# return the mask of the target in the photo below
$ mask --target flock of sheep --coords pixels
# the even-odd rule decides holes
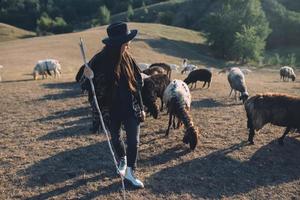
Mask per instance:
[[[210,69],[204,68],[199,69],[196,65],[187,64],[187,59],[183,59],[181,74],[188,73],[187,77],[183,80],[171,80],[171,75],[172,71],[179,71],[180,67],[174,64],[160,63],[154,63],[150,65],[145,63],[138,63],[139,67],[143,69],[142,74],[144,81],[144,85],[142,89],[142,96],[146,111],[157,120],[160,111],[163,111],[164,102],[169,116],[169,121],[166,136],[168,135],[172,124],[174,128],[178,128],[183,124],[185,128],[185,134],[183,138],[183,142],[190,145],[192,151],[196,147],[198,139],[198,130],[194,125],[190,113],[192,97],[188,85],[191,84],[191,88],[196,88],[197,81],[204,82],[202,88],[207,85],[209,89],[212,78],[212,73]],[[248,141],[253,144],[253,139],[256,131],[260,130],[265,124],[269,123],[280,126],[287,127],[279,141],[282,145],[284,137],[291,131],[300,131],[300,97],[295,97],[283,94],[262,94],[256,95],[250,98],[248,93],[244,75],[252,72],[248,69],[242,69],[235,67],[222,69],[219,73],[227,73],[227,78],[231,89],[229,97],[234,90],[236,100],[237,91],[240,95],[239,98],[244,104],[248,119],[247,126],[249,133]],[[59,77],[61,73],[61,65],[57,60],[52,59],[38,61],[33,71],[33,76],[35,80],[39,74],[44,79],[53,72],[55,77]],[[285,66],[280,68],[280,78],[284,81],[295,81],[296,75],[291,67]],[[84,67],[81,67],[76,76],[76,81],[81,83],[84,78],[83,73]],[[158,97],[161,101],[161,107],[159,108],[157,102]]]
[[[212,73],[210,69],[204,68],[199,69],[196,65],[188,65],[186,59],[183,59],[181,74],[189,72],[187,76],[183,81],[175,79],[171,81],[171,75],[172,71],[180,71],[178,66],[165,63],[154,63],[150,65],[145,63],[137,64],[143,69],[142,74],[144,81],[142,92],[142,96],[146,112],[156,119],[158,118],[159,112],[163,110],[163,106],[165,103],[169,117],[168,127],[166,131],[166,136],[168,136],[171,125],[175,128],[179,128],[183,124],[185,128],[185,133],[183,138],[183,142],[190,145],[192,151],[197,146],[199,130],[194,125],[190,113],[192,97],[188,85],[192,83],[191,88],[196,86],[197,81],[204,82],[202,89],[206,84],[209,89],[212,78]],[[288,132],[292,130],[300,130],[300,98],[282,94],[264,94],[256,95],[248,99],[249,95],[248,93],[244,74],[252,72],[248,69],[241,69],[237,67],[222,69],[219,73],[227,73],[228,82],[231,88],[230,94],[234,91],[236,96],[238,91],[240,94],[239,98],[244,104],[248,119],[247,126],[249,133],[248,141],[253,144],[253,139],[255,132],[262,128],[265,124],[269,123],[280,126],[286,127],[284,134],[279,140],[279,144],[283,144],[283,139]],[[290,79],[295,80],[296,76],[292,68],[285,66],[280,69],[281,80],[285,81]],[[80,82],[83,77],[83,66],[78,72],[76,76],[76,81]],[[157,101],[158,97],[161,102],[161,107],[159,108]]]

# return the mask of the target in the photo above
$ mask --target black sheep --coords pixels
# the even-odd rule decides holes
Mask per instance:
[[[195,83],[195,87],[193,88],[196,88],[196,85],[197,81],[204,81],[202,88],[208,83],[208,87],[209,89],[211,80],[212,76],[212,72],[207,69],[198,69],[189,73],[188,77],[183,81],[187,84],[187,85],[191,83],[192,83],[191,89],[192,88],[194,83]]]
[[[156,103],[157,98],[161,98],[161,107],[160,111],[164,110],[163,109],[163,94],[165,89],[168,85],[170,82],[170,80],[167,75],[163,74],[155,74],[157,75],[153,75],[148,78],[144,79],[144,85],[142,89],[142,97],[144,104],[147,108],[151,115],[156,119],[158,116],[158,107]]]

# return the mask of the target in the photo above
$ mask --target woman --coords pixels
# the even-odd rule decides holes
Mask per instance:
[[[107,31],[108,37],[102,40],[105,45],[102,51],[96,54],[91,60],[89,64],[94,73],[94,77],[93,81],[99,106],[100,108],[106,125],[110,131],[113,146],[119,159],[119,167],[118,172],[128,181],[133,185],[140,188],[144,187],[143,183],[135,177],[133,171],[136,167],[136,163],[139,140],[140,126],[140,122],[144,121],[145,116],[141,95],[142,80],[140,71],[135,61],[128,52],[129,44],[132,39],[136,36],[137,30],[128,31],[127,25],[121,21],[108,26]],[[125,152],[125,147],[123,141],[121,141],[120,132],[122,123],[123,124],[126,132],[127,140],[127,149]],[[99,116],[94,106],[92,106],[96,119],[99,123]],[[89,91],[89,100],[92,101],[92,93]],[[85,69],[85,75],[89,73],[88,69]]]

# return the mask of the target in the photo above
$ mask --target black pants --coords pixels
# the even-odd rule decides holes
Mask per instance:
[[[112,118],[111,121],[110,127],[110,131],[112,139],[112,143],[116,152],[117,156],[120,158],[124,157],[126,154],[127,158],[127,166],[129,167],[136,168],[137,154],[139,143],[140,125],[136,117],[132,116],[125,119],[126,120],[121,120],[116,118]],[[121,140],[121,124],[123,124],[125,129],[127,141],[127,149],[125,153],[125,146],[123,140]]]

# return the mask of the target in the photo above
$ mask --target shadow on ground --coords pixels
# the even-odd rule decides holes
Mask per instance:
[[[172,167],[164,169],[150,177],[146,182],[146,187],[149,187],[152,191],[158,195],[166,195],[170,193],[174,193],[178,194],[187,193],[192,194],[200,198],[218,199],[224,197],[230,198],[234,195],[245,193],[260,187],[274,186],[300,179],[300,172],[298,168],[300,161],[300,142],[293,138],[287,137],[284,146],[279,146],[276,140],[261,148],[247,161],[241,161],[234,159],[227,155],[229,153],[243,147],[243,143],[234,145],[226,149],[221,150],[203,157]],[[167,151],[167,157],[170,152]],[[166,155],[160,155],[161,158]]]
[[[215,67],[219,68],[225,66],[225,62],[221,60],[217,60],[212,58],[209,48],[205,45],[198,43],[200,44],[191,43],[183,41],[173,40],[168,39],[164,38],[154,39],[144,39],[138,38],[135,40],[140,41],[142,41],[146,43],[158,52],[162,54],[166,54],[172,56],[184,58],[186,58],[190,60],[199,60],[202,64],[207,66],[210,67]]]
[[[53,190],[41,193],[26,199],[31,200],[55,198],[55,197],[76,189],[91,182],[103,182],[105,177],[117,178],[117,176],[110,153],[108,149],[108,145],[105,140],[104,142],[102,142],[60,153],[38,162],[29,167],[24,171],[19,172],[18,174],[29,175],[29,179],[27,183],[28,187],[42,187],[46,185],[62,183],[73,180],[72,184],[66,184],[62,187],[59,187]],[[100,189],[96,192],[88,193],[83,199],[91,199],[96,196],[110,194],[108,193],[119,191],[121,186],[121,182],[118,179],[117,182],[111,184]],[[90,177],[88,178],[82,178],[82,174]]]
[[[202,108],[206,108],[221,107],[225,107],[236,106],[241,105],[240,103],[232,102],[220,102],[214,99],[210,98],[204,98],[206,99],[202,99],[197,101],[192,101],[191,106],[193,109]]]
[[[62,83],[49,83],[43,84],[43,87],[47,89],[57,89],[62,90],[61,92],[54,94],[48,94],[44,96],[40,99],[38,99],[42,101],[45,100],[61,100],[71,98],[76,98],[81,96],[82,95],[79,84],[75,82],[66,82]]]

